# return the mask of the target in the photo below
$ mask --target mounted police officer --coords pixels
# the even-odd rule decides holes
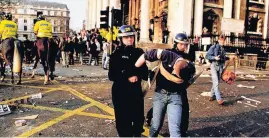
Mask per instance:
[[[109,71],[108,75],[110,80],[113,81],[112,92],[112,100],[113,102],[116,121],[116,128],[118,133],[120,137],[140,137],[143,131],[144,117],[144,103],[143,94],[141,86],[141,80],[144,79],[146,80],[148,71],[147,67],[144,63],[141,67],[137,68],[134,65],[138,58],[144,53],[142,49],[135,47],[135,31],[132,26],[124,25],[119,28],[119,32],[118,36],[121,42],[121,46],[120,44],[111,55],[109,67]]]
[[[162,51],[154,49],[146,52],[137,62],[136,66],[139,67],[141,63],[143,63],[147,60],[151,61],[161,60],[160,72],[158,72],[156,79],[156,88],[153,103],[153,112],[151,109],[146,117],[151,121],[152,113],[153,115],[153,120],[151,124],[150,135],[152,137],[156,137],[158,134],[162,126],[165,113],[166,109],[168,116],[168,121],[170,136],[173,137],[186,136],[186,132],[188,128],[189,112],[189,106],[187,97],[187,93],[186,88],[187,90],[188,80],[191,79],[195,72],[195,68],[193,64],[188,60],[188,54],[186,54],[187,49],[189,44],[187,36],[182,33],[180,33],[175,36],[174,41],[174,45],[172,49],[167,49]],[[172,74],[176,68],[185,69],[179,73],[177,77],[181,78],[181,81],[175,81],[166,75],[168,74]],[[182,67],[177,67],[175,66],[178,59],[182,59],[188,63],[184,63]],[[166,70],[166,74],[163,73],[162,68]]]
[[[51,23],[45,20],[45,16],[43,14],[39,14],[38,16],[38,20],[40,20],[36,22],[34,26],[34,32],[38,39],[44,39],[48,40],[48,39],[52,38],[52,27]]]
[[[38,21],[35,23],[34,28],[34,32],[37,37],[36,48],[37,46],[39,56],[41,60],[41,64],[43,65],[45,73],[45,79],[44,83],[46,86],[49,82],[49,71],[51,72],[50,75],[52,81],[54,79],[53,74],[54,69],[55,71],[55,59],[57,52],[57,47],[54,46],[55,44],[52,38],[52,26],[50,22],[46,21],[44,16],[43,14],[39,14],[38,17]],[[36,63],[34,66],[34,70],[36,67]],[[33,71],[32,77],[35,73]]]
[[[5,71],[5,64],[7,64],[8,63],[11,67],[16,66],[13,68],[17,68],[14,70],[17,70],[19,74],[20,79],[19,80],[17,83],[17,84],[21,84],[21,72],[22,74],[21,64],[23,56],[23,48],[20,42],[17,38],[18,26],[13,20],[12,22],[12,14],[10,13],[5,13],[4,16],[4,20],[1,21],[0,28],[0,35],[1,39],[0,50],[2,53],[3,59],[6,60],[4,64],[2,62],[1,65],[2,69],[1,73],[2,77],[1,80],[3,81],[5,77],[4,73]],[[19,64],[19,60],[18,62],[14,63],[16,65],[13,65],[14,52],[15,45],[14,45],[15,43],[17,47],[20,55],[15,54],[16,57],[19,56],[21,60]],[[13,73],[12,71],[12,83],[14,82]]]

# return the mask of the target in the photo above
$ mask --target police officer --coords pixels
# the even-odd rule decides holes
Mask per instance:
[[[5,13],[4,16],[4,20],[1,21],[0,28],[0,32],[1,40],[4,41],[6,39],[11,39],[9,38],[17,39],[17,37],[18,25],[13,21],[12,20],[12,14],[10,13]]]
[[[177,33],[174,39],[174,44],[172,49],[167,49],[181,56],[185,59],[191,60],[190,59],[190,55],[188,53],[188,38],[186,34],[182,33]],[[182,104],[182,111],[181,126],[181,135],[182,137],[186,137],[187,136],[186,133],[188,129],[189,121],[189,104],[187,95],[187,91],[183,91],[181,94]]]
[[[43,39],[48,41],[48,39],[52,38],[52,26],[50,22],[46,21],[44,16],[43,14],[39,14],[38,17],[38,19],[39,21],[35,23],[34,28],[34,32],[38,39]]]
[[[188,72],[183,75],[185,79],[183,84],[178,85],[173,82],[170,81],[172,80],[167,80],[167,78],[159,73],[157,74],[156,83],[156,90],[155,90],[157,94],[161,93],[160,95],[163,96],[162,94],[163,91],[171,92],[176,92],[180,94],[180,98],[177,99],[181,101],[182,105],[178,107],[178,109],[182,109],[182,112],[176,112],[178,113],[178,117],[181,117],[180,125],[178,125],[176,121],[171,121],[172,125],[169,126],[171,126],[175,125],[176,126],[180,126],[179,130],[177,130],[177,127],[169,127],[170,135],[170,136],[175,137],[180,135],[184,138],[186,136],[186,132],[188,128],[189,116],[189,106],[186,89],[188,84],[188,80],[193,76],[195,72],[195,68],[194,66],[190,61],[187,67],[188,71]],[[178,56],[183,58],[184,59],[189,59],[188,55],[186,52],[188,48],[188,39],[186,35],[187,34],[180,33],[175,36],[174,40],[174,44],[172,49],[166,49],[162,54],[166,57],[171,57],[170,59],[165,62],[162,62],[168,71],[172,72],[171,63],[175,60],[174,58],[178,57]],[[161,111],[156,109],[161,109],[160,107],[156,106],[154,112],[154,109],[149,111],[147,117],[147,122],[149,123],[151,122],[152,114],[154,114],[151,129],[150,135],[153,136],[157,136],[162,125],[161,126],[162,123],[160,119],[165,116],[158,114],[157,112]],[[145,53],[145,60],[153,61],[157,60],[157,52],[158,51],[154,50],[153,51]],[[169,115],[170,114],[175,114],[172,112],[167,114]],[[172,95],[170,95],[173,100],[172,96],[173,97],[176,97]],[[164,109],[167,107],[161,107]],[[143,61],[142,59],[140,62]],[[154,107],[154,102],[153,105]],[[155,116],[158,115],[157,117]],[[155,117],[155,122],[154,120]],[[178,118],[173,118],[176,119]],[[160,122],[157,121],[159,120]]]
[[[35,23],[34,28],[34,32],[37,37],[37,42],[42,43],[42,44],[44,47],[44,48],[40,45],[36,45],[37,47],[41,47],[37,49],[41,49],[50,53],[53,52],[58,51],[54,50],[55,48],[51,46],[47,47],[45,46],[49,46],[45,44],[52,44],[52,26],[50,22],[46,21],[44,16],[43,14],[39,14],[38,17],[38,21]],[[46,74],[44,83],[45,85],[48,84],[49,80],[48,70],[52,71],[51,72],[50,76],[53,81],[53,73],[55,65],[55,59],[51,56],[55,54],[50,54],[49,60],[51,60],[47,62],[49,63],[40,63],[44,66],[45,74]],[[34,70],[36,67],[36,63],[34,66]],[[40,57],[41,59],[46,57]],[[44,61],[42,60],[41,60],[42,62]]]
[[[141,67],[137,68],[134,65],[138,58],[144,53],[142,49],[135,47],[135,31],[132,26],[124,25],[119,28],[119,32],[118,36],[122,44],[118,46],[112,54],[110,59],[109,70],[108,76],[111,81],[113,81],[112,90],[112,100],[113,102],[116,121],[116,127],[119,137],[140,137],[143,131],[144,117],[144,102],[142,90],[141,85],[141,79],[147,79],[147,74],[148,70],[146,65],[144,63]]]
[[[1,42],[0,46],[0,51],[2,51],[4,59],[8,60],[12,60],[13,58],[13,53],[14,53],[13,49],[15,49],[9,44],[16,43],[18,49],[21,57],[23,57],[23,48],[19,40],[17,40],[18,25],[13,21],[12,20],[12,14],[10,13],[5,13],[4,16],[4,20],[1,21],[0,28],[0,34],[2,44]],[[1,74],[2,76],[1,80],[3,81],[5,77],[4,73],[5,71],[6,70],[2,70]],[[7,59],[6,55],[12,52],[11,57],[12,55],[12,59]],[[17,84],[21,84],[21,77],[22,69],[21,72],[19,72],[20,79],[19,80],[17,83]],[[14,80],[12,78],[12,84]],[[10,65],[12,61],[9,62]],[[2,64],[1,66],[3,66]],[[22,58],[21,59],[22,61]]]

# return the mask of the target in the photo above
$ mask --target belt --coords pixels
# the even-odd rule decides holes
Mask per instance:
[[[163,94],[174,95],[178,95],[180,93],[176,92],[170,92],[164,89],[160,88],[157,88],[156,87],[155,92]]]

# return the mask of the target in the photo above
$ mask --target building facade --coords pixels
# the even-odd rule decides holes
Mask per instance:
[[[216,35],[223,34],[230,34],[230,32],[222,32],[221,27],[223,18],[236,19],[246,22],[246,32],[250,35],[261,36],[259,37],[268,38],[268,14],[269,10],[268,5],[268,0],[126,0],[119,1],[121,0],[88,0],[88,8],[89,14],[96,15],[98,16],[88,16],[88,21],[86,24],[87,28],[99,27],[100,14],[99,5],[101,3],[115,3],[122,9],[124,17],[125,23],[126,24],[132,25],[140,31],[140,38],[141,42],[149,42],[149,36],[153,34],[153,43],[162,43],[163,32],[167,27],[170,32],[169,37],[171,41],[176,33],[183,32],[189,35],[196,35],[198,36],[210,34]],[[109,4],[111,7],[113,4]],[[103,2],[108,1],[110,2]]]
[[[45,16],[47,21],[48,21],[52,24],[53,28],[53,36],[64,36],[69,34],[69,33],[70,12],[66,4],[62,4],[54,2],[48,2],[32,0],[22,0],[18,5],[13,8],[8,9],[12,14],[13,15],[13,19],[18,25],[18,38],[22,40],[27,39],[25,38],[31,39],[35,39],[35,36],[33,32],[34,23],[34,19],[38,18],[37,17],[37,12],[42,12]]]

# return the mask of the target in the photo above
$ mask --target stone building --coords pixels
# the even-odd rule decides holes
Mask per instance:
[[[161,43],[163,35],[162,34],[166,26],[170,32],[170,41],[175,34],[179,32],[184,32],[189,35],[215,34],[217,35],[223,33],[227,34],[227,32],[221,32],[222,19],[225,18],[238,19],[248,23],[247,33],[252,35],[259,36],[264,38],[268,38],[268,0],[248,0],[248,4],[247,6],[247,0],[88,0],[88,11],[93,11],[91,15],[98,15],[96,16],[87,15],[91,19],[86,21],[86,25],[90,26],[89,28],[99,27],[100,21],[100,13],[99,8],[100,3],[113,3],[121,8],[124,16],[125,24],[133,25],[135,27],[140,30],[140,38],[141,42],[148,42],[149,38],[149,29],[151,29],[153,34],[153,43]],[[104,4],[103,8],[108,5],[113,7],[113,4]],[[246,9],[248,5],[248,11]],[[103,2],[108,1],[110,2]]]

